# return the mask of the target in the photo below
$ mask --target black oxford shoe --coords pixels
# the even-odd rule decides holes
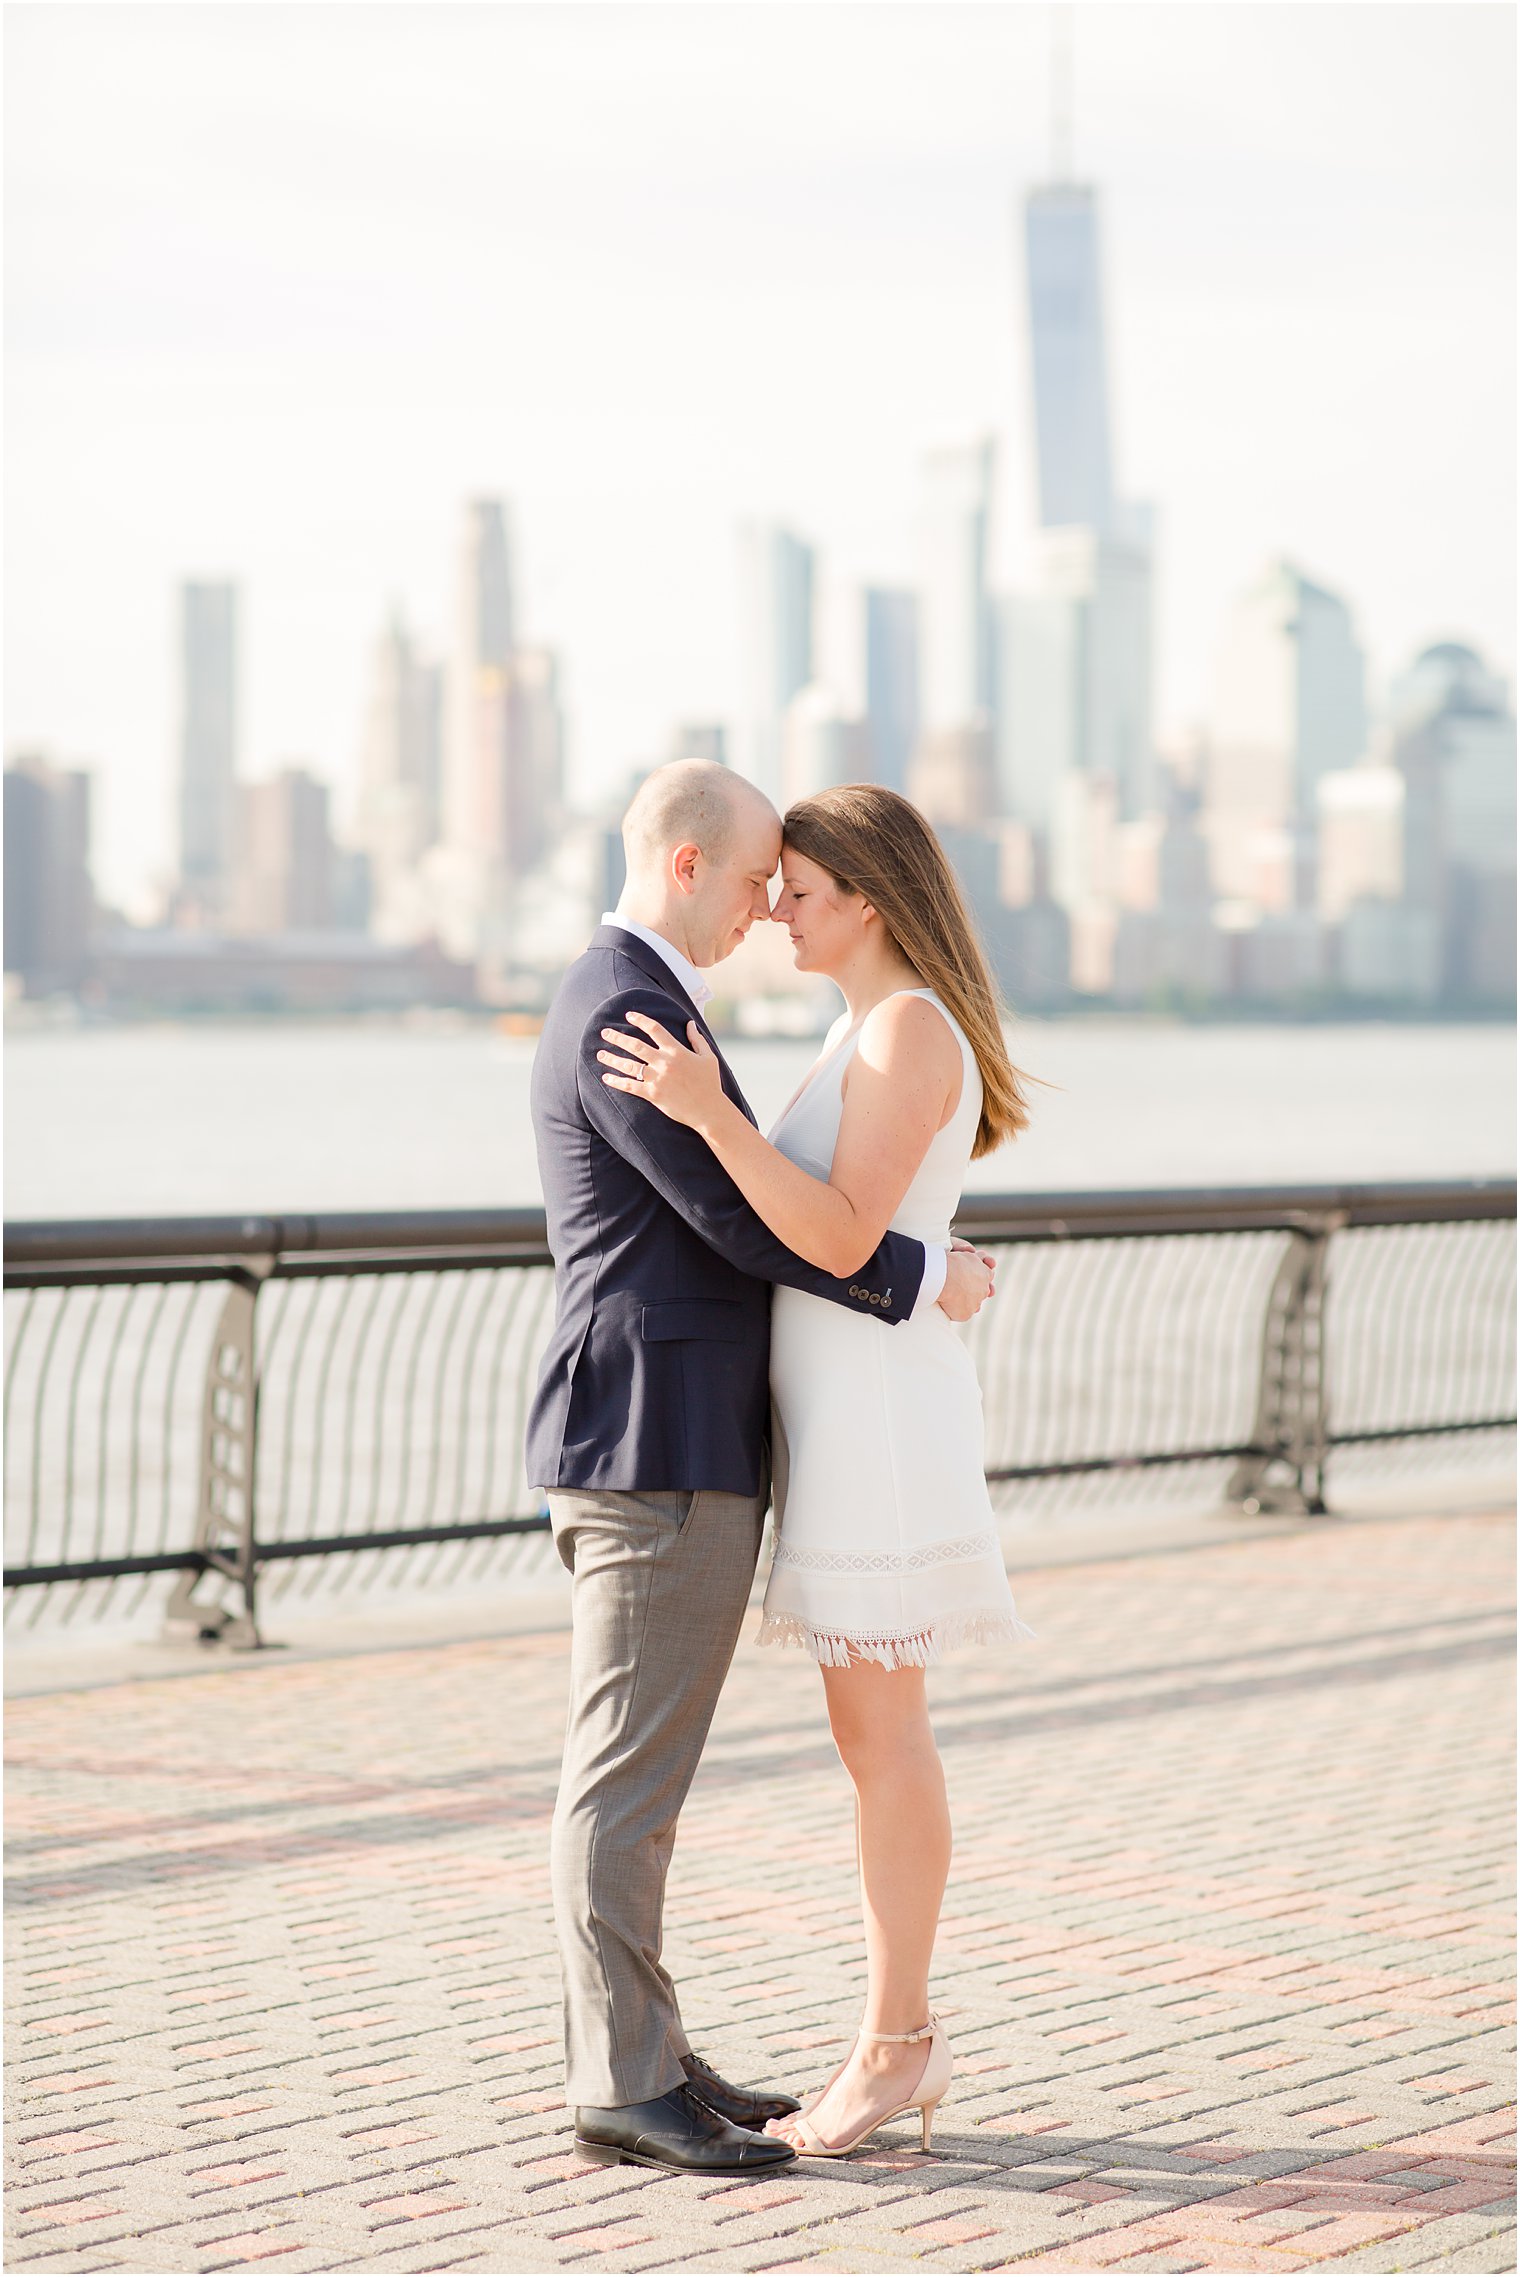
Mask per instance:
[[[681,2060],[692,2090],[708,2107],[733,2125],[748,2129],[759,2129],[770,2119],[785,2116],[801,2109],[798,2099],[782,2093],[753,2090],[730,2084],[700,2057],[688,2052]]]
[[[782,2140],[731,2125],[697,2097],[691,2087],[679,2087],[660,2097],[615,2108],[576,2107],[574,2139],[576,2151],[591,2162],[610,2165],[625,2163],[707,2173],[757,2172],[794,2161],[794,2148]]]

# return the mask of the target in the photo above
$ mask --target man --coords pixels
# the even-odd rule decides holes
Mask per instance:
[[[691,759],[660,768],[641,785],[623,822],[628,880],[618,904],[564,980],[543,1030],[533,1076],[533,1111],[558,1306],[528,1425],[527,1474],[547,1491],[556,1545],[574,1580],[570,1713],[550,1854],[564,1988],[567,2093],[578,2147],[589,2158],[725,2173],[790,2162],[792,2147],[760,2131],[767,2119],[799,2108],[793,2097],[735,2088],[692,2052],[660,1953],[664,1886],[677,1823],[738,1637],[759,1550],[769,1493],[769,1285],[779,1281],[870,1313],[887,1335],[922,1302],[967,1319],[990,1292],[989,1261],[959,1245],[950,1253],[892,1233],[847,1285],[790,1253],[763,1225],[696,1134],[601,1082],[602,1029],[641,1009],[681,1035],[711,992],[701,978],[769,914],[768,884],[781,856],[781,823],[762,794],[721,766]],[[749,1113],[726,1062],[724,1088]]]

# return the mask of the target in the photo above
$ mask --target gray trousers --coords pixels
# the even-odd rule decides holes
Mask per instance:
[[[616,2106],[658,2097],[686,2080],[680,2059],[688,2050],[674,1987],[660,1960],[664,1890],[678,1822],[735,1648],[755,1569],[770,1491],[752,1497],[716,1492],[549,1491],[555,1546],[573,1578],[570,1701],[561,1779],[551,1838],[551,1871],[563,1986],[567,2101],[573,2105]]]

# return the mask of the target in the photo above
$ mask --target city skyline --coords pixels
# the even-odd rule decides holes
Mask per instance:
[[[137,100],[97,119],[84,90],[89,166],[67,182],[42,147],[68,44],[34,16],[13,52],[14,134],[10,747],[42,744],[99,780],[98,872],[108,898],[171,864],[174,587],[197,576],[235,581],[247,621],[242,773],[304,763],[338,787],[340,816],[352,814],[369,661],[392,594],[430,650],[448,640],[453,522],[464,494],[505,496],[519,528],[529,637],[563,659],[572,795],[584,801],[662,755],[680,718],[737,719],[733,528],[747,510],[783,520],[819,548],[822,585],[911,583],[915,495],[926,450],[996,432],[1002,481],[991,533],[1002,587],[1033,518],[1029,378],[1020,349],[1022,198],[1046,174],[1047,9],[810,10],[809,80],[786,11],[597,11],[602,66],[566,89],[569,45],[553,11],[357,12],[375,49],[365,105],[341,88],[342,24],[302,12],[303,99],[275,92],[289,33],[244,12],[85,15]],[[1350,599],[1379,680],[1445,633],[1514,670],[1508,587],[1509,347],[1507,10],[1076,9],[1074,170],[1101,198],[1118,494],[1157,500],[1157,726],[1166,734],[1205,714],[1214,650],[1234,594],[1279,553]],[[491,183],[559,190],[539,229],[559,262],[600,222],[605,264],[643,230],[644,263],[599,307],[606,356],[546,270],[521,269],[525,222],[510,206],[484,231],[463,190]],[[636,19],[645,80],[679,27],[687,76],[644,120],[640,159],[622,177],[610,82],[630,68]],[[382,176],[442,131],[444,95],[458,96],[459,168],[409,216]],[[517,63],[541,101],[514,117],[512,164],[490,150],[470,59]],[[232,195],[253,143],[280,127],[285,163],[258,228]],[[511,333],[468,328],[500,272],[530,381],[493,399]],[[82,237],[115,170],[117,283]],[[207,173],[207,216],[168,222],[169,190],[188,157]],[[311,249],[281,270],[301,192]],[[431,370],[431,418],[397,407]],[[176,113],[143,141],[140,110],[162,100]],[[853,56],[855,107],[826,99]],[[668,335],[668,356],[647,371],[651,323]],[[434,362],[397,348],[404,330],[426,336]],[[551,417],[539,396],[553,374],[568,395]],[[280,450],[301,431],[308,457],[285,470]],[[770,98],[776,139],[748,120]],[[779,412],[745,424],[766,389]],[[1469,357],[1452,384],[1450,339]]]

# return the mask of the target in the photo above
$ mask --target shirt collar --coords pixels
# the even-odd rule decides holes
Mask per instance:
[[[613,912],[604,912],[600,923],[618,927],[642,941],[660,956],[695,1006],[699,1008],[712,997],[713,991],[700,972],[682,953],[660,935],[643,925]]]

